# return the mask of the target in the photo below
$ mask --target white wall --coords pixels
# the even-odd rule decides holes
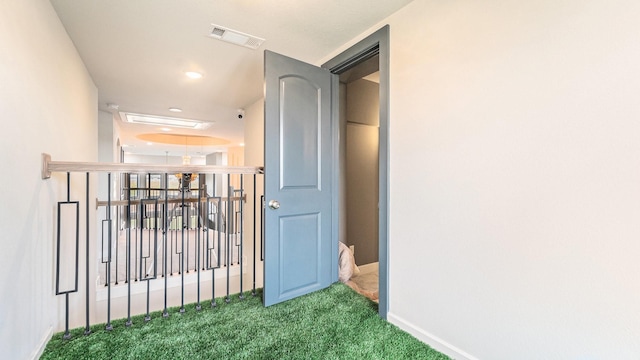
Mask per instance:
[[[182,155],[178,156],[152,155],[135,154],[131,153],[125,153],[125,162],[128,163],[153,164],[161,164],[178,165],[182,165]],[[198,156],[191,156],[190,161],[190,165],[206,165],[207,160],[205,155],[200,155]]]
[[[114,119],[111,113],[103,111],[98,111],[98,162],[110,163],[119,162],[119,155],[117,158],[114,149],[117,149],[117,139],[115,133]],[[107,200],[109,193],[109,189],[111,189],[111,200],[119,199],[120,193],[117,189],[119,189],[119,181],[118,176],[111,176],[112,187],[107,185],[109,177],[107,173],[96,174],[98,178],[97,193],[97,198],[101,200]],[[95,221],[97,229],[102,229],[102,223],[107,217],[106,211],[103,206],[97,213],[97,217]],[[114,234],[118,227],[117,222],[113,220],[112,225],[112,230]],[[102,240],[101,235],[94,241],[99,248]],[[116,220],[116,211],[111,211],[111,218]],[[98,267],[97,263],[94,267]]]
[[[2,125],[0,161],[3,167],[0,188],[0,230],[1,234],[0,270],[0,352],[5,359],[24,359],[36,356],[52,331],[60,331],[64,326],[64,297],[54,297],[55,221],[56,201],[64,200],[66,176],[57,173],[50,180],[42,180],[40,174],[42,151],[51,154],[53,160],[84,161],[97,161],[97,90],[52,7],[47,0],[5,0],[0,3],[0,120]],[[83,191],[71,193],[72,199],[84,199],[84,175],[72,176],[72,183],[77,183]],[[82,294],[71,295],[71,309],[83,309],[84,303]],[[85,234],[84,222],[81,221],[80,234]],[[80,276],[80,287],[83,291],[84,276]],[[84,246],[80,246],[80,253],[84,254]],[[89,198],[96,198],[93,191]]]
[[[640,108],[638,98],[640,91],[640,2],[625,0],[614,3],[602,0],[522,1],[415,1],[380,24],[390,23],[391,42],[390,197],[390,320],[457,358],[502,359],[638,359],[640,355],[640,225]]]

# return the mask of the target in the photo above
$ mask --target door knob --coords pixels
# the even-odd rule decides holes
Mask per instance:
[[[268,204],[270,208],[275,210],[279,208],[280,207],[280,203],[276,200],[270,200]]]

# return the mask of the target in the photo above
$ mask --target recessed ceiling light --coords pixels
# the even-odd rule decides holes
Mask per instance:
[[[182,112],[182,109],[175,107],[170,107],[168,110],[172,112],[178,112],[176,113]]]
[[[187,71],[189,72],[185,72],[185,75],[190,78],[194,79],[198,79],[203,77],[203,75],[201,73],[193,71]]]
[[[153,145],[153,143],[151,142],[147,142],[147,145]]]
[[[160,128],[161,132],[162,131],[168,132],[172,130],[171,129],[166,127]]]
[[[163,127],[174,127],[194,129],[206,129],[213,123],[197,120],[159,116],[131,113],[120,112],[121,118],[124,122],[138,124],[153,125]]]
[[[240,143],[239,146],[243,147],[246,145],[244,143]]]

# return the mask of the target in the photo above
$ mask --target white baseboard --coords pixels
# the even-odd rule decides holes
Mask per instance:
[[[37,348],[34,349],[29,358],[33,360],[38,360],[42,355],[45,349],[47,344],[52,337],[53,333],[53,327],[50,326],[41,339],[37,347]]]
[[[479,359],[454,346],[443,340],[423,330],[400,317],[393,314],[390,311],[387,315],[388,321],[393,324],[412,335],[423,342],[427,344],[435,350],[440,352],[456,360],[479,360]]]

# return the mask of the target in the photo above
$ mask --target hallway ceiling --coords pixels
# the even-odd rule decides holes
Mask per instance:
[[[257,101],[263,94],[263,51],[267,49],[308,62],[314,63],[407,4],[412,0],[356,0],[344,1],[310,0],[304,1],[282,0],[82,0],[50,0],[84,62],[99,91],[99,109],[113,113],[119,121],[121,143],[129,145],[126,152],[165,155],[184,155],[185,146],[159,143],[147,146],[147,141],[136,137],[142,134],[162,133],[158,126],[123,123],[118,112],[127,112],[201,120],[214,123],[205,130],[190,130],[173,128],[167,132],[178,136],[195,135],[229,140],[228,145],[201,145],[197,152],[210,153],[243,142],[243,121],[238,119],[238,111]],[[265,39],[264,43],[256,50],[224,42],[210,37],[214,24]],[[183,74],[187,71],[197,71],[203,74],[202,79],[190,79]],[[181,113],[169,112],[170,106],[182,109]],[[109,108],[107,104],[116,104],[120,109]]]

